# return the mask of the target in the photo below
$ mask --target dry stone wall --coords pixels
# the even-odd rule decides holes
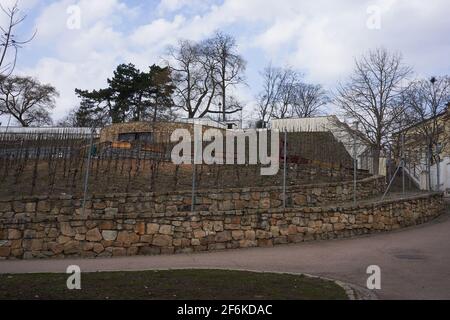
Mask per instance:
[[[403,200],[389,201],[377,204],[343,205],[301,206],[303,199],[295,208],[272,208],[271,192],[242,189],[240,193],[228,191],[215,210],[209,204],[208,210],[180,211],[178,203],[184,199],[182,195],[172,194],[155,202],[155,196],[151,194],[116,194],[96,196],[88,200],[84,211],[80,199],[67,195],[56,197],[36,197],[0,200],[0,258],[59,258],[76,256],[93,257],[178,253],[234,248],[261,247],[319,239],[331,239],[391,230],[425,222],[439,215],[444,209],[442,194],[426,194]],[[340,186],[331,185],[316,185],[310,192],[322,201],[335,200],[332,190]],[[255,208],[237,209],[223,205],[243,201],[250,204],[253,198]],[[223,197],[222,193],[207,198]]]

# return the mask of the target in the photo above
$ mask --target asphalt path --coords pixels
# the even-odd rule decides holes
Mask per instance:
[[[450,209],[447,213],[426,224],[392,232],[365,236],[349,239],[312,242],[268,248],[253,248],[189,254],[126,257],[116,258],[41,260],[8,260],[0,261],[0,273],[65,272],[68,265],[78,265],[83,272],[197,268],[207,268],[249,270],[273,272],[305,273],[339,280],[352,284],[357,287],[366,288],[368,266],[375,265],[381,267],[381,290],[373,290],[379,299],[450,299]]]

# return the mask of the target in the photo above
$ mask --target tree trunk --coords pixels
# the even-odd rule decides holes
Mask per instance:
[[[28,123],[26,123],[26,121],[22,119],[22,116],[19,116],[17,119],[22,126],[23,127],[29,127]]]
[[[427,147],[427,174],[428,186],[428,190],[431,191],[434,189],[432,187],[431,176],[432,156],[432,147],[433,146],[429,145]]]
[[[157,101],[154,108],[153,122],[156,122],[157,120],[157,112],[158,108]]]
[[[223,60],[222,71],[222,85],[221,83],[222,89],[222,102],[223,118],[223,122],[227,121],[226,120],[226,85],[225,81],[226,75],[226,52],[224,52],[223,56],[224,62]]]
[[[379,175],[379,166],[380,152],[380,148],[378,147],[374,147],[372,151],[372,164],[373,174],[375,175]]]

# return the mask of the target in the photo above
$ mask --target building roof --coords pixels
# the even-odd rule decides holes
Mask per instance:
[[[36,134],[40,133],[45,134],[56,134],[63,133],[82,134],[87,134],[85,135],[91,134],[92,128],[71,127],[30,127],[0,126],[0,133],[17,134]],[[98,134],[100,131],[100,129],[94,129],[94,133]]]
[[[177,123],[177,122],[181,123],[185,123],[199,125],[207,126],[215,128],[223,129],[227,129],[227,124],[222,122],[220,122],[207,118],[178,118],[172,122]]]
[[[449,102],[444,110],[436,115],[430,117],[417,122],[393,133],[393,135],[397,135],[403,132],[408,131],[413,128],[417,127],[434,119],[446,116],[448,116],[448,119],[450,119],[450,102]]]
[[[276,129],[282,132],[286,131],[289,132],[324,132],[331,131],[335,124],[335,122],[339,119],[333,115],[331,116],[326,116],[307,118],[300,118],[278,119],[272,120],[270,121],[272,129]]]
[[[326,116],[307,118],[295,118],[271,120],[271,128],[279,130],[281,132],[331,132],[339,142],[342,142],[349,154],[353,155],[355,145],[357,155],[360,155],[367,150],[368,146],[361,138],[357,137],[355,141],[355,137],[351,132],[352,129],[348,127],[348,125],[340,121],[337,116],[333,115]]]

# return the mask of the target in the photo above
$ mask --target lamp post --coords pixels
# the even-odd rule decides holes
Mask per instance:
[[[402,193],[404,197],[405,195],[405,159],[406,161],[405,154],[405,133],[402,133],[402,139],[401,144],[402,142],[401,151],[401,156],[402,174]]]
[[[90,170],[91,160],[93,153],[93,138],[95,129],[93,126],[91,129],[91,133],[89,141],[89,145],[87,161],[85,177],[84,182],[84,188],[82,206],[82,215],[86,214],[85,213],[86,200],[87,196],[88,189],[88,185]]]
[[[222,121],[225,122],[226,120],[225,110],[225,106],[220,102],[219,103],[219,110],[223,111],[222,112]]]
[[[285,128],[284,133],[284,139],[283,144],[284,142],[283,159],[283,207],[285,210],[286,206],[286,188],[287,168],[287,131]]]
[[[354,194],[353,195],[353,200],[355,206],[356,204],[356,200],[357,176],[357,155],[356,136],[358,130],[359,124],[358,120],[354,122],[355,129],[354,136],[353,149],[354,167],[354,184],[353,189]]]
[[[430,137],[428,143],[427,165],[428,177],[429,191],[433,191],[432,181],[431,174],[431,170],[433,154],[433,144],[432,137]],[[432,86],[432,91],[434,96],[435,89],[434,87],[437,80],[436,77],[432,76],[429,80]],[[433,109],[434,98],[433,98],[431,104],[432,102],[432,107]]]
[[[439,193],[440,189],[440,154],[442,150],[442,146],[441,143],[437,143],[436,146],[436,154],[437,176],[437,190]]]
[[[220,101],[218,104],[219,108],[218,117],[217,116],[218,122],[221,122],[221,118],[222,118],[221,114],[222,110],[222,104]]]

